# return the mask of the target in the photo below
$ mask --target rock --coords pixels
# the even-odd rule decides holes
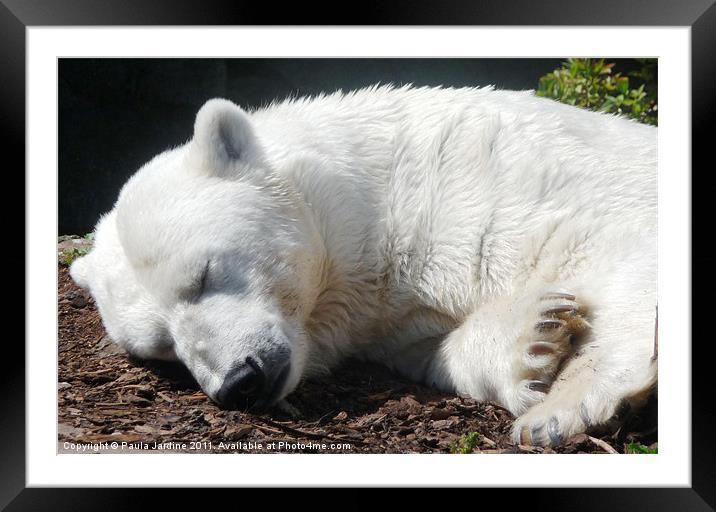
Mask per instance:
[[[90,240],[83,238],[73,238],[69,239],[66,239],[59,242],[57,247],[58,249],[58,253],[61,253],[66,250],[74,248],[79,249],[84,249],[88,250],[92,248],[93,242]]]
[[[83,295],[79,294],[77,294],[70,302],[71,306],[75,308],[80,309],[84,308],[87,304],[87,300]]]

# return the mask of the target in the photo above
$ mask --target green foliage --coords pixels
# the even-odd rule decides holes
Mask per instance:
[[[658,124],[657,107],[657,59],[636,59],[639,65],[637,69],[624,75],[614,71],[615,63],[607,63],[602,59],[592,59],[572,58],[563,63],[562,67],[540,78],[536,95],[554,99],[564,103],[584,108],[622,115],[653,126]]]
[[[656,444],[652,449],[640,443],[632,442],[625,446],[625,453],[630,454],[658,454],[658,447]]]
[[[452,444],[450,448],[450,452],[454,454],[465,454],[472,453],[474,449],[480,441],[481,434],[477,432],[471,432],[464,435],[456,442]]]
[[[73,247],[62,251],[60,258],[60,262],[65,265],[69,266],[77,259],[89,253],[90,248],[77,248]]]
[[[61,252],[59,257],[60,263],[68,266],[72,264],[75,260],[88,254],[94,241],[94,233],[88,233],[80,237],[76,235],[62,235],[58,237],[58,243],[74,240],[84,240],[90,244],[90,246],[86,243],[82,243],[82,246],[78,247],[72,247],[66,248]]]

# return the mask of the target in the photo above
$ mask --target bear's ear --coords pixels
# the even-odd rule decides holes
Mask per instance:
[[[222,176],[227,175],[237,168],[237,163],[247,163],[258,160],[260,156],[260,150],[253,131],[249,117],[241,108],[230,101],[223,99],[213,99],[206,102],[199,111],[196,117],[190,151],[191,156],[205,173]]]

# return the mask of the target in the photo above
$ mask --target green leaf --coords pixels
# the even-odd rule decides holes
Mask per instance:
[[[656,59],[646,59],[650,68],[646,69],[646,63],[643,72],[630,72],[626,75],[616,71],[615,63],[608,63],[603,59],[569,58],[557,69],[541,77],[538,82],[537,95],[554,99],[570,105],[610,112],[619,112],[638,121],[657,125],[656,105],[657,101],[656,76]],[[637,88],[630,89],[630,75],[643,77]]]
[[[456,442],[452,444],[450,448],[450,452],[454,454],[465,454],[472,453],[482,437],[480,433],[476,432],[471,432],[464,435]]]
[[[658,446],[655,445],[653,449],[639,443],[633,442],[626,445],[625,453],[630,454],[658,454]]]

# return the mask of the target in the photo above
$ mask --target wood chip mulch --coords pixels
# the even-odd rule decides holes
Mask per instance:
[[[359,362],[350,362],[323,379],[303,382],[288,400],[301,414],[297,420],[278,410],[263,414],[221,410],[202,393],[187,371],[178,365],[143,362],[131,359],[107,337],[91,295],[74,285],[64,264],[58,264],[58,362],[58,452],[125,453],[130,451],[238,453],[451,453],[465,435],[478,431],[477,443],[467,451],[478,453],[624,453],[629,442],[638,442],[651,447],[656,441],[656,401],[638,416],[634,416],[619,430],[596,438],[582,434],[571,439],[563,446],[551,449],[514,445],[508,440],[513,417],[508,411],[492,403],[480,403],[468,397],[442,393],[397,377],[381,366]]]

